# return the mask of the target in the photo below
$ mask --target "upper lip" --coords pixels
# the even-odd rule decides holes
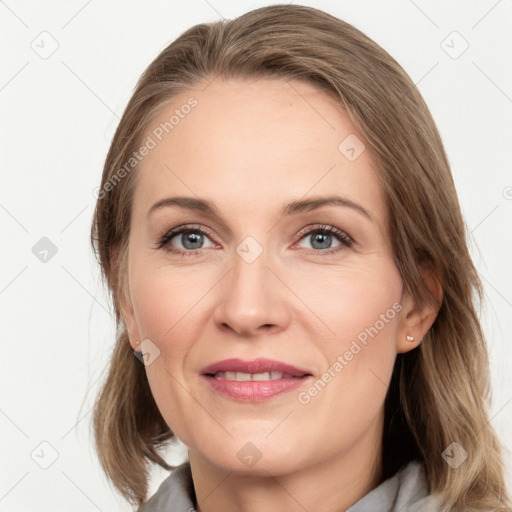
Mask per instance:
[[[270,372],[274,371],[293,376],[299,377],[312,374],[308,371],[280,361],[263,358],[258,358],[253,360],[231,359],[227,359],[213,363],[205,367],[201,370],[201,374],[206,375],[214,375],[219,372],[240,372],[252,374]]]

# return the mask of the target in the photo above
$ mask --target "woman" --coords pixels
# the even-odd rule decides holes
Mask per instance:
[[[509,510],[500,447],[486,410],[489,383],[486,348],[474,302],[482,289],[466,245],[464,226],[446,154],[428,108],[406,73],[385,51],[351,25],[313,8],[280,5],[255,10],[234,20],[194,26],[166,48],[144,72],[120,122],[107,156],[91,236],[114,301],[119,331],[107,378],[95,407],[94,424],[98,453],[106,473],[124,497],[145,511],[313,510],[318,511]],[[189,462],[176,469],[146,504],[150,462],[171,470],[159,452],[175,435],[188,447]]]

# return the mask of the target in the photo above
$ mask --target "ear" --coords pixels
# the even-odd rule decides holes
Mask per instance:
[[[119,257],[119,252],[117,249],[110,252],[111,268],[114,277],[112,285],[116,294],[123,323],[126,329],[130,345],[134,351],[140,346],[140,339],[132,302],[130,292],[127,261]]]
[[[401,314],[401,319],[398,330],[397,347],[397,353],[405,353],[417,347],[425,336],[437,317],[443,298],[442,286],[433,272],[427,266],[422,266],[420,270],[423,280],[435,301],[437,305],[433,306],[427,298],[422,299],[419,304],[415,304],[412,295],[406,290],[404,290],[401,303],[403,307]],[[407,338],[409,336],[414,338],[413,342]]]

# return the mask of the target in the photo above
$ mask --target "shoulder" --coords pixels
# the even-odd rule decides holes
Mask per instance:
[[[424,465],[418,461],[411,461],[399,470],[395,475],[381,483],[380,485],[371,491],[355,504],[346,511],[349,512],[371,512],[377,510],[384,512],[436,512],[440,511],[438,498],[429,494]]]
[[[396,474],[398,484],[398,488],[396,504],[394,510],[398,510],[414,512],[438,512],[440,506],[438,498],[429,494],[428,485],[426,478],[424,464],[418,461],[411,461]]]
[[[157,491],[139,510],[139,512],[195,512],[195,496],[189,462],[187,462],[177,467],[172,471],[171,475],[162,482]]]

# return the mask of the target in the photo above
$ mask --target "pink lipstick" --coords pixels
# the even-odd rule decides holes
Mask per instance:
[[[247,401],[261,401],[295,389],[301,385],[312,376],[308,371],[283,362],[262,358],[252,360],[228,359],[214,363],[202,369],[201,374],[215,391],[236,400]]]

